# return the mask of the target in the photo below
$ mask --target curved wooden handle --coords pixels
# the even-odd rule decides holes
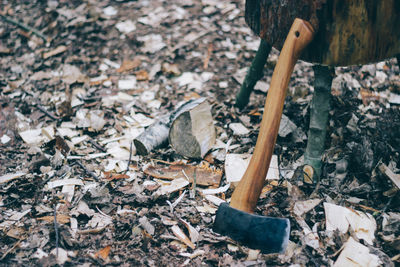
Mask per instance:
[[[233,193],[230,205],[232,207],[247,212],[252,213],[255,208],[263,187],[273,152],[278,132],[288,85],[294,66],[302,51],[311,41],[314,35],[314,31],[310,23],[300,19],[295,19],[283,46],[276,66],[274,70],[264,109],[263,116],[255,149],[247,170]]]

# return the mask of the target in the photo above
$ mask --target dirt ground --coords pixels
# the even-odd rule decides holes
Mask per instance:
[[[400,170],[400,71],[396,58],[368,65],[337,68],[332,88],[332,99],[322,177],[317,185],[304,185],[299,173],[306,144],[314,76],[311,63],[298,62],[293,73],[283,112],[295,127],[287,135],[278,136],[275,152],[279,166],[278,178],[267,182],[255,212],[264,215],[289,218],[291,222],[290,242],[285,254],[265,254],[247,248],[226,237],[212,232],[217,206],[202,190],[227,185],[226,154],[251,154],[256,142],[267,89],[279,54],[275,49],[269,57],[264,77],[244,110],[238,110],[234,106],[240,80],[255,54],[259,41],[244,22],[244,1],[189,0],[153,1],[94,0],[78,1],[57,0],[41,1],[5,1],[0,4],[0,193],[0,266],[95,266],[100,265],[145,266],[329,266],[336,263],[347,248],[371,264],[390,266],[400,263],[400,219],[398,185]],[[202,161],[182,157],[169,146],[160,148],[145,156],[138,156],[130,141],[161,116],[174,110],[181,102],[204,96],[211,105],[218,143]],[[145,173],[146,166],[162,163],[166,166],[176,162],[222,173],[221,184],[212,186],[186,185],[173,192],[157,193],[169,183]],[[232,185],[212,196],[228,201],[234,189]],[[246,134],[237,133],[229,126],[233,123],[240,123],[249,130]],[[327,222],[333,216],[347,225],[339,229],[329,229],[335,222]],[[356,246],[350,248],[349,240],[355,240]],[[176,233],[181,230],[186,239]]]

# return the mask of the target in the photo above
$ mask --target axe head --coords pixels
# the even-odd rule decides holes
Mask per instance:
[[[213,231],[228,236],[246,246],[253,249],[259,249],[264,253],[284,253],[288,243],[290,231],[290,221],[286,218],[276,218],[257,215],[248,213],[231,207],[226,203],[222,203],[219,207],[213,227]]]

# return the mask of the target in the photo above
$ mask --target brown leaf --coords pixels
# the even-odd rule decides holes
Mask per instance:
[[[126,174],[119,174],[108,172],[104,172],[105,176],[105,179],[109,180],[109,181],[121,179],[126,179],[130,178],[130,176]]]
[[[57,223],[64,224],[65,224],[69,223],[70,219],[70,216],[63,214],[57,214]],[[45,216],[37,218],[37,220],[41,221],[45,221],[51,223],[55,222],[54,221],[54,216]]]
[[[144,81],[149,80],[149,76],[148,72],[144,70],[139,70],[141,71],[135,72],[136,78],[139,81]]]
[[[137,68],[141,63],[141,59],[138,57],[136,57],[132,60],[124,60],[121,65],[120,68],[117,69],[117,72],[122,73],[120,72],[124,72]]]
[[[63,138],[57,135],[55,139],[56,139],[56,149],[60,150],[62,154],[66,157],[70,151],[70,148],[66,142]]]
[[[111,246],[109,245],[99,250],[95,255],[95,257],[100,257],[104,260],[107,260],[109,256],[109,254],[111,250]]]

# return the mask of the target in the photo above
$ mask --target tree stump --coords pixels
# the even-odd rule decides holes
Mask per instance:
[[[379,61],[400,54],[400,0],[394,0],[275,0],[246,0],[245,20],[252,30],[269,44],[280,50],[292,24],[295,18],[300,18],[310,22],[316,31],[314,39],[301,55],[300,59],[310,62],[334,66],[345,66]]]

